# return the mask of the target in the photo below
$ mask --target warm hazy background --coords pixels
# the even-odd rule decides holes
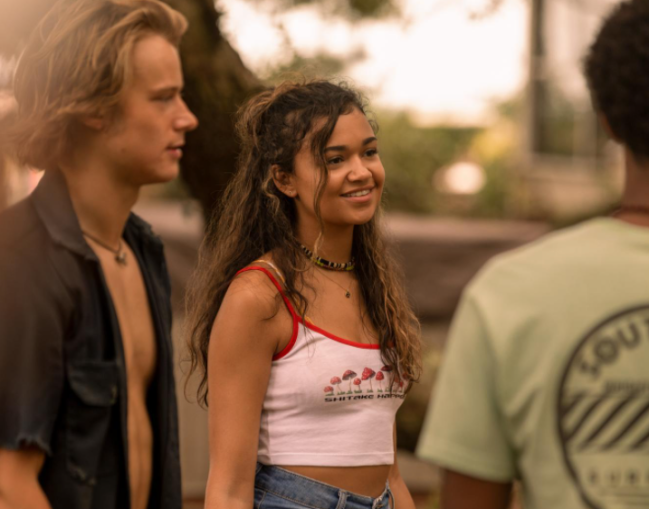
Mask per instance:
[[[447,329],[463,286],[491,256],[534,239],[545,232],[608,211],[620,195],[620,156],[598,129],[581,73],[581,59],[602,17],[616,0],[216,0],[165,0],[187,16],[191,25],[182,47],[187,102],[200,119],[201,128],[190,135],[179,181],[147,190],[138,209],[164,238],[173,283],[178,362],[184,357],[179,331],[182,325],[182,295],[201,240],[204,216],[209,216],[235,167],[237,148],[232,129],[233,113],[251,94],[286,77],[331,77],[350,81],[365,92],[378,122],[381,156],[388,175],[385,194],[386,224],[403,264],[410,298],[423,324],[426,372],[421,384],[411,394],[398,417],[404,475],[422,506],[435,506],[436,471],[415,461],[412,455],[445,340]],[[0,0],[0,118],[12,121],[11,74],[25,37],[53,1],[49,0]],[[189,501],[201,498],[207,469],[205,412],[181,395],[181,442],[185,492]],[[25,196],[38,180],[39,173],[15,165],[8,150],[0,156],[0,209]]]

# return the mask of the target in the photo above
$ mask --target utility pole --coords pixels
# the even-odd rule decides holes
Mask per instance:
[[[530,55],[528,102],[529,107],[528,124],[528,150],[533,153],[537,152],[543,147],[543,133],[541,127],[543,123],[541,117],[546,101],[546,74],[545,70],[546,50],[544,38],[545,20],[545,0],[531,0]]]

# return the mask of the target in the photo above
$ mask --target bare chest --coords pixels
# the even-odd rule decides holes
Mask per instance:
[[[146,389],[155,372],[157,352],[154,327],[148,298],[142,274],[133,253],[127,249],[127,265],[117,264],[112,256],[101,255],[100,259],[108,287],[114,306],[122,338],[128,384],[131,389],[135,387]]]

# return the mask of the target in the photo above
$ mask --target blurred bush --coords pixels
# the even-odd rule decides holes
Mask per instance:
[[[414,124],[407,113],[377,112],[376,117],[379,124],[379,145],[380,155],[386,172],[385,203],[387,210],[420,213],[430,213],[436,210],[436,198],[432,183],[435,172],[458,158],[468,150],[472,141],[481,130],[474,128],[450,127],[420,127]]]
[[[516,214],[512,204],[518,185],[513,169],[518,141],[516,136],[515,107],[511,102],[498,106],[495,122],[485,127],[467,127],[445,126],[422,127],[413,122],[408,114],[380,111],[375,115],[379,124],[380,153],[386,172],[385,200],[386,210],[391,211],[482,218],[509,218]],[[470,161],[484,170],[485,184],[476,194],[462,195],[449,193],[434,186],[435,176],[449,166],[459,161]]]

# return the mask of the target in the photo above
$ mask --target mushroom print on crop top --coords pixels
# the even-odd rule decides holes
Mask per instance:
[[[258,450],[258,462],[269,465],[332,466],[358,466],[394,464],[393,430],[395,415],[403,400],[406,386],[396,373],[385,366],[381,358],[379,346],[354,342],[334,336],[299,317],[283,292],[280,284],[270,271],[264,267],[252,266],[239,271],[258,270],[264,272],[276,286],[293,318],[293,334],[287,346],[273,358],[269,382],[262,410]]]

